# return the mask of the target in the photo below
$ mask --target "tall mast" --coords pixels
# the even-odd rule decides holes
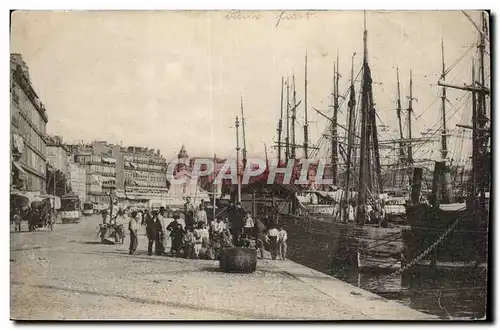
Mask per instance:
[[[404,139],[401,116],[401,100],[400,83],[399,74],[399,70],[397,67],[397,110],[397,115],[399,127],[400,139],[404,141]],[[403,143],[401,140],[400,145],[400,155],[399,153],[400,160],[404,160],[404,150]]]
[[[368,174],[367,163],[369,163],[369,154],[367,151],[367,147],[369,136],[367,131],[368,99],[367,86],[369,82],[369,70],[367,60],[367,41],[366,18],[366,11],[364,14],[364,25],[363,42],[364,46],[363,65],[363,78],[361,104],[361,130],[360,153],[360,164],[358,188],[358,201],[357,206],[358,210],[357,215],[358,215],[356,220],[358,225],[363,225],[365,221],[363,217],[367,194],[366,182],[366,178]]]
[[[296,112],[296,96],[295,81],[295,77],[293,74],[292,79],[292,87],[293,89],[292,94],[291,125],[291,139],[292,137],[291,144],[291,158],[295,160],[296,154],[296,134],[295,130]]]
[[[479,204],[483,209],[485,200],[485,188],[489,188],[490,174],[488,154],[488,145],[491,129],[486,127],[488,119],[486,116],[486,96],[491,94],[490,88],[485,86],[484,65],[485,41],[488,30],[484,12],[481,13],[482,27],[480,30],[465,12],[464,13],[472,22],[480,34],[480,41],[477,47],[479,52],[479,76],[476,80],[475,66],[473,61],[472,80],[472,84],[461,86],[452,85],[438,80],[438,85],[461,90],[472,92],[472,127],[463,126],[467,128],[472,128],[473,132],[472,169],[472,183],[469,188],[470,196],[473,200],[479,195]],[[474,207],[477,204],[473,203]]]
[[[478,178],[479,173],[478,169],[479,149],[480,149],[478,135],[478,124],[477,103],[476,92],[472,91],[472,127],[473,129],[472,134],[473,138],[472,160],[472,182],[470,187],[471,191],[471,198],[474,199],[477,195],[477,185],[480,179]],[[475,73],[475,66],[473,60],[472,67],[472,85],[474,85],[476,80]]]
[[[479,52],[480,58],[479,56],[480,73],[479,71],[480,77],[479,76],[481,87],[485,87],[485,81],[484,64],[485,42],[485,36],[487,32],[487,28],[485,15],[483,10],[481,14],[482,33],[480,35]],[[481,105],[481,115],[484,116],[486,115],[486,102],[484,93],[480,93],[481,97],[480,101]],[[485,120],[481,117],[481,121]]]
[[[333,110],[331,135],[332,137],[331,143],[332,155],[331,153],[332,161],[331,159],[332,167],[332,177],[333,185],[338,185],[338,140],[337,123],[338,119],[339,99],[339,91],[338,82],[339,78],[338,67],[339,66],[338,59],[338,52],[337,54],[337,59],[334,65],[334,82],[333,105]]]
[[[242,152],[243,160],[243,165],[245,169],[247,159],[246,140],[245,124],[245,120],[243,106],[243,100],[241,96],[241,119],[242,125],[243,143],[243,148]]]
[[[236,168],[237,178],[237,202],[241,202],[241,191],[240,170],[240,154],[239,149],[240,151],[239,142],[239,120],[237,116],[236,119],[235,123],[236,133],[236,164],[237,170]]]
[[[304,149],[304,156],[307,160],[308,156],[308,118],[307,97],[308,93],[307,86],[307,76],[308,78],[307,69],[307,51],[306,49],[305,62],[305,69],[304,90],[305,88],[304,101],[305,120],[304,129],[304,143],[303,141]]]
[[[283,89],[284,79],[282,76],[281,85],[281,94],[280,113],[280,118],[278,124],[278,164],[282,163],[281,162],[282,148],[282,134],[283,114]]]
[[[346,159],[346,183],[345,196],[344,200],[348,203],[350,198],[351,170],[351,158],[353,146],[354,132],[354,120],[356,100],[355,100],[354,75],[353,76],[354,58],[356,54],[355,52],[352,57],[351,70],[351,75],[350,94],[348,104],[349,110],[347,127],[348,125],[348,134],[347,132],[348,143]],[[348,212],[344,212],[344,222],[347,222],[348,218]]]
[[[485,133],[485,129],[487,121],[486,106],[486,93],[482,90],[478,95],[477,123],[478,125],[478,142],[480,147],[478,163],[480,171],[478,178],[481,180],[477,183],[479,186],[478,192],[480,195],[480,204],[484,206],[485,192],[486,186],[488,185],[487,174],[485,170],[486,165],[488,162],[486,158],[487,154],[487,149],[488,139]],[[486,45],[485,40],[488,28],[484,11],[481,11],[481,22],[482,32],[480,33],[479,54],[479,60],[480,70],[479,83],[481,88],[485,89],[485,65],[484,58]]]
[[[373,95],[373,91],[371,81],[371,73],[370,73],[368,87],[368,97],[369,101],[368,104],[369,118],[371,122],[370,127],[371,134],[374,163],[370,167],[371,170],[375,169],[375,177],[373,180],[374,185],[372,192],[374,196],[378,197],[380,193],[383,189],[383,184],[381,172],[380,156],[378,140],[378,133],[376,121],[376,110],[374,106]],[[368,71],[370,72],[370,69],[367,63]]]
[[[287,76],[286,87],[286,115],[287,113],[286,120],[286,138],[285,145],[286,143],[285,150],[285,158],[288,160],[290,157],[290,126],[289,122],[290,114],[290,100],[289,96],[290,88],[289,83],[289,79]]]
[[[216,194],[217,190],[216,181],[217,180],[212,180],[212,184],[213,202],[213,219],[216,219]],[[216,170],[217,166],[217,158],[215,152],[214,155],[214,160],[213,158],[214,164],[214,171]],[[215,179],[215,177],[213,178]]]
[[[446,159],[447,155],[447,138],[446,133],[447,135],[446,120],[446,87],[442,86],[441,104],[442,126],[441,149],[441,155],[443,160]],[[444,43],[442,38],[441,42],[442,50],[442,70],[441,79],[444,83],[446,76],[445,66],[444,53]]]
[[[413,99],[412,90],[412,70],[410,70],[410,84],[408,112],[408,156],[407,154],[408,165],[412,164],[413,162],[412,145],[411,141],[412,137],[412,123],[411,116],[413,111],[412,104]]]
[[[400,85],[399,72],[399,68],[397,68],[397,110],[396,108],[399,127],[400,138],[401,140],[399,144],[399,160],[398,162],[399,166],[406,164],[405,154],[404,149],[404,144],[402,141],[404,140],[404,136],[402,123],[401,112],[402,111],[401,104],[401,96]],[[403,185],[404,181],[404,177],[405,176],[401,175],[401,182]],[[397,173],[402,173],[398,169]]]

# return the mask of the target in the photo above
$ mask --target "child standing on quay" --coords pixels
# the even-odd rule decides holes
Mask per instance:
[[[278,241],[279,255],[282,260],[286,260],[287,244],[287,233],[282,226],[279,228],[278,237]]]

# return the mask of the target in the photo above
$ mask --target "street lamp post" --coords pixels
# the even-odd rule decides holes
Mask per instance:
[[[57,179],[56,181],[56,176],[55,167],[53,170],[54,185],[53,190],[53,215],[55,218],[55,210],[56,194],[56,185]]]
[[[111,220],[113,209],[112,193],[111,189],[109,192],[109,204],[110,202],[109,206],[110,220]]]

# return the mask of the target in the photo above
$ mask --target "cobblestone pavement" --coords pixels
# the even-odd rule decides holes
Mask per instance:
[[[218,271],[218,262],[214,261],[181,259],[158,256],[146,256],[147,242],[144,229],[140,231],[138,255],[128,256],[128,235],[123,245],[102,245],[96,234],[100,216],[83,217],[79,224],[57,224],[52,232],[47,231],[11,233],[11,319],[19,319],[179,319],[366,319],[371,317],[357,308],[347,305],[277,267],[281,261],[259,260],[256,273],[250,274],[226,274]]]

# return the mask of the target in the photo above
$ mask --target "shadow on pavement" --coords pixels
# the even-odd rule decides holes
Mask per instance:
[[[224,271],[218,267],[205,267],[207,268],[202,268],[201,271],[209,272],[224,273]]]
[[[197,311],[205,310],[206,312],[221,313],[235,317],[243,317],[251,319],[288,319],[292,320],[293,318],[278,317],[272,314],[258,313],[244,312],[221,308],[217,308],[192,304],[169,301],[160,301],[154,299],[130,296],[123,294],[90,291],[81,289],[73,289],[51,285],[34,285],[15,281],[11,284],[25,285],[42,289],[46,289],[62,291],[73,293],[86,294],[97,296],[108,297],[121,298],[132,302],[145,304],[162,305],[177,308],[187,309]]]
[[[94,241],[85,241],[81,242],[71,241],[73,242],[82,244],[91,245],[114,245],[111,243],[109,243],[105,241],[106,242]]]
[[[93,252],[77,252],[80,254],[93,255],[111,257],[119,257],[132,260],[134,262],[163,262],[185,264],[190,264],[190,259],[174,258],[167,256],[157,256],[153,255],[148,257],[147,252],[136,253],[133,255],[129,255],[128,252],[122,251],[95,251]],[[67,253],[73,253],[72,251]]]
[[[33,247],[28,247],[13,249],[10,251],[19,251],[32,250],[41,249],[41,247],[39,246],[31,246]]]

